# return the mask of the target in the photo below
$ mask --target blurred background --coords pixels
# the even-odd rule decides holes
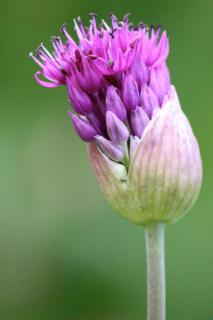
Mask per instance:
[[[146,278],[144,241],[142,228],[128,223],[115,214],[106,202],[96,183],[88,160],[85,146],[74,133],[67,112],[69,108],[65,88],[49,89],[42,88],[34,82],[33,74],[38,68],[28,57],[28,53],[34,50],[41,41],[50,47],[50,35],[58,35],[60,26],[66,21],[70,32],[73,28],[72,19],[79,15],[87,24],[89,11],[107,19],[111,10],[121,18],[127,12],[131,12],[134,24],[142,20],[149,24],[162,24],[168,32],[171,48],[169,63],[172,80],[177,88],[183,108],[190,120],[201,147],[204,166],[204,181],[200,197],[190,214],[178,223],[167,228],[166,239],[167,293],[168,319],[208,320],[213,318],[213,202],[212,194],[213,166],[213,112],[212,63],[213,51],[212,22],[213,0],[163,0],[159,1],[141,0],[124,1],[118,0],[99,1],[49,0],[1,0],[0,19],[0,83],[0,269],[0,320],[137,320],[146,318]]]

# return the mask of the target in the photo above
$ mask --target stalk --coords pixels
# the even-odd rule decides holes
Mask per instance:
[[[164,224],[160,223],[154,223],[156,224],[151,224],[145,227],[145,241],[146,245],[147,267],[147,320],[166,320],[166,300],[165,277],[165,269],[164,246],[164,234],[165,228]]]

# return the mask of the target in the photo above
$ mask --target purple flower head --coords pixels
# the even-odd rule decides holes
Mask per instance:
[[[100,25],[97,25],[97,16],[92,14],[89,27],[85,28],[79,16],[74,22],[74,28],[78,38],[78,43],[74,41],[63,24],[61,30],[66,39],[65,44],[60,37],[52,37],[53,54],[49,52],[42,43],[37,50],[37,56],[30,54],[33,60],[38,64],[41,69],[35,73],[35,79],[40,85],[51,88],[61,85],[66,85],[69,99],[76,115],[71,113],[71,118],[77,133],[83,141],[95,141],[104,152],[102,137],[114,147],[108,149],[107,155],[111,149],[123,149],[126,158],[128,158],[128,140],[132,135],[140,138],[153,113],[156,108],[161,108],[164,96],[168,95],[170,84],[170,79],[166,61],[169,51],[168,39],[165,32],[161,33],[160,28],[149,27],[141,23],[136,27],[129,23],[127,14],[120,22],[114,14],[110,16],[111,22],[109,26],[103,19]],[[128,136],[125,142],[114,143],[118,140],[128,132]]]

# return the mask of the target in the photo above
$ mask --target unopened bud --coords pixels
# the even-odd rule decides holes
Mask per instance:
[[[118,162],[122,160],[124,156],[124,154],[122,149],[120,146],[116,145],[109,140],[101,136],[98,136],[98,134],[95,138],[98,144],[105,154],[111,159]]]
[[[107,131],[109,136],[112,141],[112,142],[120,144],[119,143],[125,142],[127,141],[129,136],[129,132],[126,126],[115,114],[110,111],[108,111],[106,115],[106,119]]]
[[[69,112],[69,115],[73,123],[75,129],[78,134],[82,140],[87,141],[85,142],[92,141],[97,134],[97,132],[96,130],[88,120],[80,118],[81,117],[77,116],[71,112]]]
[[[106,98],[106,107],[108,111],[111,111],[116,114],[119,119],[123,121],[126,120],[127,114],[126,109],[120,97],[117,92],[116,88],[114,86],[110,86],[107,91]]]
[[[137,83],[135,79],[132,75],[127,75],[129,76],[126,76],[124,81],[123,96],[123,100],[128,110],[134,110],[139,104],[139,92]]]

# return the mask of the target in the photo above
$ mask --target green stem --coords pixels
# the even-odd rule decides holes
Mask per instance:
[[[157,224],[152,224],[145,227],[145,240],[146,244],[147,266],[147,320],[166,320],[165,307],[165,298],[166,294],[165,285],[165,276],[164,241],[164,224],[160,223],[155,223]]]

